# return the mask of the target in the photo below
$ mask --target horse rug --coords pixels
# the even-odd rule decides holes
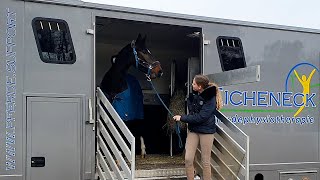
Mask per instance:
[[[133,76],[128,74],[126,77],[128,88],[124,91],[120,93],[115,96],[112,102],[112,104],[114,108],[122,119],[122,120],[126,121],[138,119],[143,119],[144,117],[143,104],[143,96],[142,92],[141,87],[137,79]]]

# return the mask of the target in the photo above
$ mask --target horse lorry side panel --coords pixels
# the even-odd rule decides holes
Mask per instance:
[[[277,179],[282,180],[291,178],[315,180],[319,178],[320,159],[319,152],[319,116],[319,72],[320,64],[319,55],[320,31],[312,30],[206,18],[99,5],[70,0],[60,1],[50,1],[38,0],[30,1],[0,0],[0,118],[0,180],[81,179],[94,179],[95,155],[94,125],[90,123],[89,105],[95,97],[95,70],[102,67],[95,67],[94,52],[93,30],[92,23],[99,17],[199,28],[201,31],[199,47],[201,72],[208,75],[221,84],[221,89],[225,105],[222,111],[234,123],[250,136],[250,179]],[[50,50],[55,44],[46,47],[45,40],[48,30],[53,32],[50,36],[63,39],[68,43],[62,60]],[[161,85],[164,81],[160,79],[158,86],[165,91],[166,87]],[[250,74],[250,68],[259,73]]]
[[[320,65],[319,50],[320,36],[318,32],[308,33],[298,29],[292,30],[279,27],[263,28],[252,26],[232,26],[225,24],[205,24],[203,30],[206,39],[212,42],[205,47],[205,57],[203,67],[203,74],[221,74],[223,68],[227,68],[228,64],[223,65],[224,60],[219,59],[219,49],[223,43],[227,46],[234,46],[232,41],[241,40],[244,54],[244,60],[247,67],[260,65],[260,82],[229,85],[221,87],[224,103],[222,111],[229,119],[244,131],[250,138],[250,179],[259,178],[261,173],[265,179],[304,179],[319,179],[319,119],[320,115],[319,106],[319,81],[320,77],[319,70]],[[302,104],[302,94],[309,93],[305,108]],[[305,84],[301,82],[304,75],[309,83]],[[239,77],[232,79],[225,78],[225,81],[233,81]],[[246,76],[240,76],[240,79],[251,78]]]
[[[202,60],[200,64],[202,73],[207,74],[222,85],[221,89],[225,105],[222,110],[230,119],[234,123],[250,136],[250,179],[258,179],[262,177],[266,179],[277,179],[302,178],[317,179],[319,175],[319,123],[319,50],[317,46],[320,40],[319,31],[296,28],[240,22],[211,20],[211,19],[183,16],[178,16],[174,14],[157,13],[137,11],[129,12],[125,10],[116,12],[101,10],[94,12],[94,16],[129,20],[201,28],[203,35],[200,47]],[[304,74],[309,80],[310,84],[302,87],[300,80]],[[307,89],[309,90],[305,103],[307,107],[303,108],[303,97]],[[259,73],[251,73],[252,69]],[[161,61],[163,67],[165,60]],[[234,60],[231,64],[229,59]]]
[[[0,176],[1,180],[80,179],[91,179],[94,154],[93,125],[86,123],[88,119],[88,102],[91,98],[94,90],[92,86],[93,36],[86,34],[86,29],[92,28],[90,11],[86,9],[50,4],[8,0],[0,1],[0,10],[1,74],[1,97],[0,150]],[[64,49],[62,53],[56,54],[48,49],[39,38],[62,38]],[[50,48],[58,48],[56,44],[49,44]],[[54,43],[60,41],[55,39]]]

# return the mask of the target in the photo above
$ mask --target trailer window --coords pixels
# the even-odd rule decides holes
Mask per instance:
[[[231,37],[219,36],[216,41],[220,60],[221,64],[222,70],[225,71],[242,68],[246,67],[246,64],[243,50],[241,41],[240,39],[235,37]]]
[[[76,62],[76,57],[68,25],[64,20],[53,19],[41,18],[36,18],[32,20],[32,25],[38,49],[39,54],[42,61],[46,63],[65,64],[72,64]]]

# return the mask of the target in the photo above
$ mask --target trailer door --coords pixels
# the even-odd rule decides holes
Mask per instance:
[[[55,180],[59,179],[74,180],[81,180],[81,149],[78,147],[81,147],[80,135],[82,118],[81,113],[83,110],[81,104],[81,98],[40,97],[27,97],[27,147],[27,180]]]

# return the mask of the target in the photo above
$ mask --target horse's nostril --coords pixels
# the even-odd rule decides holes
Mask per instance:
[[[164,73],[160,70],[158,73],[158,77],[161,77],[163,74]]]

